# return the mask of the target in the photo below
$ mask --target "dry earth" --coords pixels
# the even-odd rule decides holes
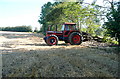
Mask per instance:
[[[118,60],[118,56],[117,54],[118,52],[115,47],[109,47],[108,44],[102,43],[88,42],[84,42],[80,45],[79,46],[66,44],[63,42],[59,42],[59,45],[55,46],[47,46],[43,40],[43,35],[41,34],[26,33],[12,32],[0,32],[0,45],[1,45],[0,49],[2,56],[2,76],[5,77],[118,77],[118,64],[119,64]]]

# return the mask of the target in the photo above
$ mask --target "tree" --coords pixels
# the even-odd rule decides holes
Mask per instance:
[[[78,23],[80,20],[80,26],[87,26],[87,32],[93,34],[96,28],[100,27],[99,26],[96,22],[97,15],[96,17],[95,13],[96,15],[98,13],[98,9],[97,11],[94,7],[88,6],[83,6],[81,3],[77,2],[64,2],[63,4],[57,5],[61,8],[62,12],[61,10],[62,14],[61,12],[62,15],[58,14],[60,13],[56,14],[61,16],[59,16],[60,18],[59,19],[61,20],[56,21],[60,23],[61,22],[67,22],[65,21],[69,22],[73,22]]]
[[[58,4],[58,2],[53,3],[53,5],[51,2],[47,2],[49,3],[45,4],[41,7],[42,9],[39,20],[38,21],[41,25],[42,23],[42,27],[41,30],[43,33],[44,35],[45,33],[48,25],[46,17],[52,10],[54,8],[52,7]]]
[[[93,5],[84,6],[81,2],[58,2],[55,6],[54,4],[53,6],[54,2],[51,7],[49,6],[50,7],[43,7],[42,13],[39,21],[43,24],[44,31],[44,33],[48,25],[59,25],[61,24],[64,22],[73,22],[77,23],[80,22],[80,25],[83,26],[87,26],[86,32],[87,30],[87,32],[92,34],[96,33],[94,32],[99,26],[99,24],[97,24],[97,19],[95,18],[97,18],[96,14],[99,14],[99,11],[93,7]],[[47,12],[43,12],[45,11],[44,10],[46,11],[46,8],[47,10]],[[58,26],[58,30],[59,29],[61,28]],[[78,1],[82,1],[84,0],[80,0]],[[43,20],[43,16],[44,14],[44,18]],[[53,9],[48,9],[49,8],[51,8]],[[47,4],[43,5],[45,6]]]
[[[31,26],[28,26],[24,25],[22,26],[10,27],[2,27],[2,31],[8,31],[21,32],[32,32],[32,30]]]
[[[115,37],[119,44],[120,47],[120,2],[115,2],[112,0],[112,2],[109,1],[109,2],[111,6],[106,16],[107,18],[107,22],[104,23],[105,27],[104,25],[104,28],[107,29],[107,34],[110,34],[111,37]]]
[[[42,9],[40,16],[40,19],[37,21],[42,24],[43,27],[41,28],[44,34],[46,31],[45,31],[47,26],[46,21],[46,16],[50,11],[52,8],[52,4],[53,3],[49,2],[48,3],[44,5],[41,7]]]

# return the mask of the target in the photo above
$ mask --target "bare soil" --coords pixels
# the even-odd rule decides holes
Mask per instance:
[[[99,43],[94,41],[90,41],[84,42],[80,45],[72,45],[66,44],[63,42],[61,40],[57,46],[47,46],[44,41],[43,38],[44,36],[41,34],[28,33],[14,32],[0,32],[0,45],[1,45],[0,49],[2,56],[2,76],[5,77],[118,77],[118,69],[119,71],[118,64],[119,64],[118,59],[118,52],[116,47],[109,47],[109,44],[103,43]]]

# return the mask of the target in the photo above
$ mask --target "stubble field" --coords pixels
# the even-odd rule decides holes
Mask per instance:
[[[43,38],[44,36],[41,34],[28,33],[12,32],[0,32],[0,45],[1,45],[0,49],[2,56],[2,76],[5,77],[118,77],[118,73],[119,67],[118,68],[119,63],[118,58],[119,60],[117,48],[115,47],[110,47],[106,45],[108,44],[93,42],[95,41],[88,42],[84,42],[80,45],[79,46],[75,45],[70,45],[60,41],[58,45],[56,46],[47,46],[44,41]]]

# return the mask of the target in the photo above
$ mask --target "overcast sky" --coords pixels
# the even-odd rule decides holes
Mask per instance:
[[[49,1],[52,2],[54,1],[52,0],[0,0],[0,27],[9,26],[15,26],[26,25],[30,25],[34,28],[36,27],[40,27],[40,24],[36,21],[38,21],[40,12],[41,10],[41,6],[42,6]],[[94,0],[85,0],[85,1],[90,3],[91,2]],[[102,2],[102,0],[98,0],[98,2],[96,3],[101,4]]]

